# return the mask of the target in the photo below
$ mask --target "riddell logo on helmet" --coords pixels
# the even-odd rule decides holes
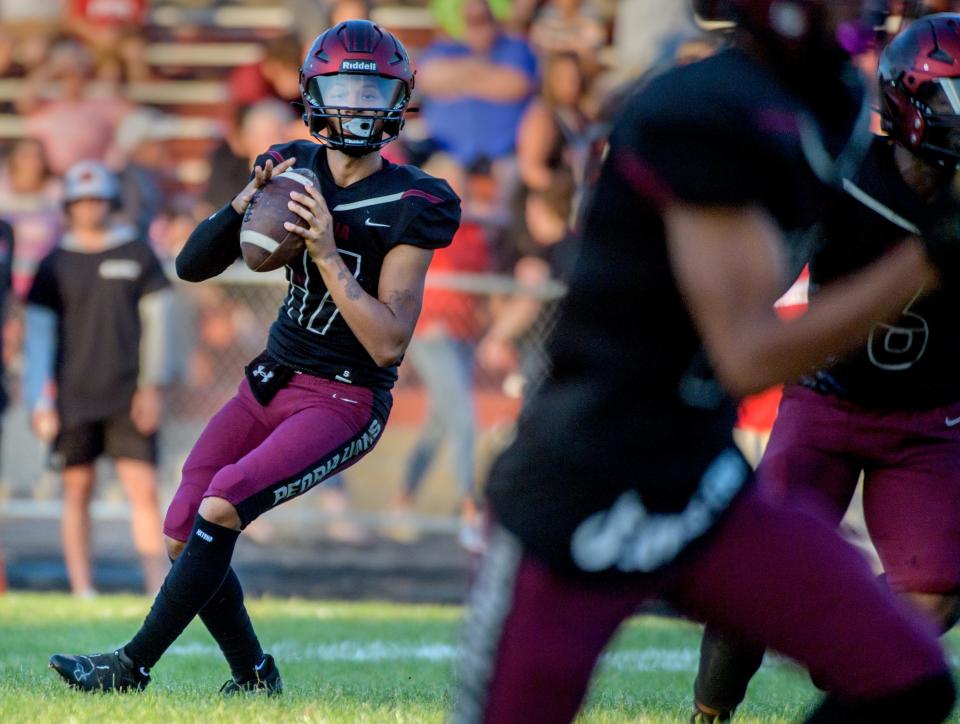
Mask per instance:
[[[377,72],[377,65],[375,61],[353,60],[343,60],[339,69],[343,71]]]

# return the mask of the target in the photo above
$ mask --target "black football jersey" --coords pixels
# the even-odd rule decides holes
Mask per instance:
[[[907,305],[898,319],[874,326],[864,347],[805,380],[807,385],[870,408],[899,408],[918,409],[945,405],[960,399],[960,383],[955,366],[960,356],[960,316],[947,295],[937,292],[921,298],[919,288],[916,298]],[[923,200],[905,183],[895,163],[893,142],[877,137],[857,175],[845,183],[846,193],[832,206],[819,227],[817,247],[810,264],[811,291],[850,274],[881,257],[891,246],[927,227],[951,200],[947,188],[940,198],[930,202]]]
[[[394,164],[384,159],[382,169],[344,189],[336,186],[327,163],[325,146],[307,141],[299,141],[275,146],[256,160],[261,166],[269,157],[275,164],[287,158],[296,157],[296,167],[310,167],[320,180],[321,192],[332,214],[337,247],[342,258],[364,291],[376,297],[383,260],[389,251],[401,243],[434,250],[449,245],[459,225],[460,200],[446,182],[431,176],[412,166]],[[397,378],[397,366],[379,368],[350,329],[331,298],[316,266],[305,250],[300,260],[286,267],[288,292],[269,333],[268,352],[279,361],[298,370],[347,383],[389,390]]]
[[[865,118],[856,81],[833,97],[838,118],[820,119],[768,71],[733,48],[699,63],[666,72],[628,100],[612,130],[608,151],[585,212],[578,257],[569,280],[569,291],[549,345],[553,373],[534,396],[521,418],[515,443],[494,463],[488,489],[497,520],[520,537],[530,551],[563,570],[647,571],[667,562],[716,519],[750,475],[732,445],[735,405],[715,380],[697,332],[675,283],[659,209],[675,200],[699,205],[762,206],[786,233],[812,227],[829,192],[823,162],[849,146],[855,117]],[[574,538],[586,529],[594,530],[596,561],[576,560]],[[645,560],[602,561],[605,555],[622,543]],[[699,491],[717,492],[713,499],[694,500]],[[640,540],[642,530],[654,539]]]

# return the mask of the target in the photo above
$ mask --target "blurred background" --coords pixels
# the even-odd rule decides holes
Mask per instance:
[[[238,550],[238,568],[249,592],[459,602],[480,540],[464,522],[493,457],[508,443],[524,397],[547,370],[544,345],[563,294],[563,277],[572,257],[574,215],[601,152],[607,119],[622,95],[656,68],[705,56],[717,47],[717,38],[703,34],[683,0],[378,0],[256,0],[163,2],[146,0],[0,0],[0,218],[14,226],[13,285],[3,336],[9,406],[3,419],[0,467],[0,538],[6,557],[6,585],[23,588],[67,589],[59,536],[61,486],[46,449],[33,435],[21,399],[23,333],[22,304],[39,260],[56,245],[62,231],[61,176],[70,165],[85,158],[100,159],[120,175],[124,212],[147,236],[174,279],[172,261],[196,222],[231,200],[245,182],[252,160],[270,144],[307,136],[299,115],[298,68],[305,48],[321,30],[344,19],[370,17],[403,40],[419,73],[404,135],[384,153],[393,161],[416,164],[449,181],[463,198],[464,223],[452,248],[436,256],[416,337],[402,368],[391,419],[381,443],[359,466],[253,523]],[[260,352],[285,290],[282,272],[255,274],[237,265],[216,280],[193,286],[176,281],[176,381],[165,393],[159,489],[162,510],[179,482],[179,468],[207,419],[234,393],[244,364]],[[142,590],[143,581],[128,531],[128,505],[108,461],[102,461],[93,509],[96,590]],[[473,60],[454,73],[451,58]]]

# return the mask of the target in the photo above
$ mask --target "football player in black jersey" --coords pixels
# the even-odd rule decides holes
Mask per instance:
[[[381,157],[379,148],[398,137],[414,82],[407,52],[393,35],[368,20],[349,20],[322,33],[308,50],[300,73],[305,122],[318,143],[296,142],[273,147],[257,159],[251,180],[232,202],[198,226],[177,258],[178,275],[197,282],[218,275],[238,258],[240,221],[254,193],[274,175],[296,165],[313,169],[320,187],[291,195],[290,207],[309,223],[300,233],[307,244],[302,257],[285,269],[290,287],[268,336],[266,351],[248,365],[238,393],[208,424],[184,465],[182,481],[163,524],[170,554],[176,560],[140,631],[128,644],[112,653],[86,656],[54,655],[50,663],[68,683],[83,690],[142,689],[149,681],[149,669],[198,613],[229,661],[233,678],[223,686],[226,693],[260,690],[278,694],[282,683],[273,657],[263,654],[244,606],[242,591],[229,562],[240,530],[262,513],[309,490],[361,459],[379,440],[391,406],[390,391],[421,307],[425,275],[434,250],[449,244],[459,224],[459,200],[447,184],[412,167],[392,164]]]
[[[577,715],[596,660],[622,621],[650,597],[661,596],[680,611],[751,641],[761,641],[804,664],[831,693],[811,717],[815,722],[940,721],[950,712],[955,693],[950,673],[929,622],[880,586],[861,557],[824,520],[806,511],[773,505],[756,493],[749,466],[733,444],[734,398],[798,376],[865,341],[878,320],[895,318],[923,285],[933,289],[939,268],[956,269],[958,242],[948,234],[902,240],[873,263],[821,293],[805,317],[781,323],[772,307],[787,285],[784,262],[796,230],[808,229],[822,214],[828,189],[858,166],[869,144],[869,111],[844,49],[868,35],[856,26],[860,3],[849,0],[732,0],[739,24],[733,47],[705,61],[666,72],[628,100],[612,130],[609,149],[585,215],[579,254],[550,347],[553,370],[521,416],[515,442],[494,464],[487,488],[496,525],[473,592],[459,669],[455,722],[565,722]]]
[[[831,523],[838,524],[849,505],[861,473],[864,477],[864,509],[867,527],[883,566],[886,585],[932,617],[941,632],[950,629],[960,617],[960,384],[955,369],[960,353],[960,321],[953,296],[939,292],[925,296],[919,287],[898,318],[873,326],[864,345],[846,357],[786,387],[769,444],[757,474],[763,490],[774,499],[795,505],[811,494],[828,511]],[[844,182],[846,194],[819,225],[818,245],[810,262],[811,290],[819,289],[870,264],[909,235],[922,234],[953,201],[951,189],[960,155],[960,15],[942,14],[919,19],[884,49],[879,62],[879,93],[883,123],[890,137],[877,137],[856,176]],[[708,625],[702,646],[700,670],[695,687],[696,707],[708,716],[725,720],[744,697],[749,680],[761,664],[764,648],[748,645]]]

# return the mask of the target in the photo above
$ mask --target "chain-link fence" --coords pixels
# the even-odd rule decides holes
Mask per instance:
[[[243,366],[264,348],[267,330],[287,289],[281,273],[255,274],[238,265],[216,279],[202,284],[177,284],[177,320],[173,342],[180,362],[179,377],[166,396],[166,414],[161,433],[160,485],[162,501],[169,500],[179,480],[179,468],[209,417],[233,395],[241,379]],[[563,287],[554,281],[527,289],[506,276],[451,273],[429,275],[426,295],[439,291],[454,292],[472,301],[461,308],[473,317],[462,326],[475,331],[468,344],[474,351],[505,306],[525,299],[530,322],[509,346],[514,354],[499,365],[475,365],[472,381],[476,423],[476,479],[482,480],[487,466],[509,437],[521,403],[523,385],[543,375],[548,366],[544,343],[554,323]],[[421,431],[430,402],[413,365],[406,361],[401,367],[391,419],[377,448],[359,465],[345,472],[344,481],[355,515],[374,519],[389,509],[402,484],[410,453]],[[60,494],[59,477],[47,468],[48,452],[30,433],[28,415],[17,398],[18,376],[15,364],[7,381],[14,394],[12,404],[4,419],[0,485],[0,501],[6,514],[57,514]],[[450,450],[446,448],[430,468],[414,507],[422,519],[445,519],[456,510],[458,496]],[[96,510],[103,515],[125,515],[124,497],[108,463],[102,463]],[[314,521],[324,515],[311,495],[283,507],[286,516]]]

